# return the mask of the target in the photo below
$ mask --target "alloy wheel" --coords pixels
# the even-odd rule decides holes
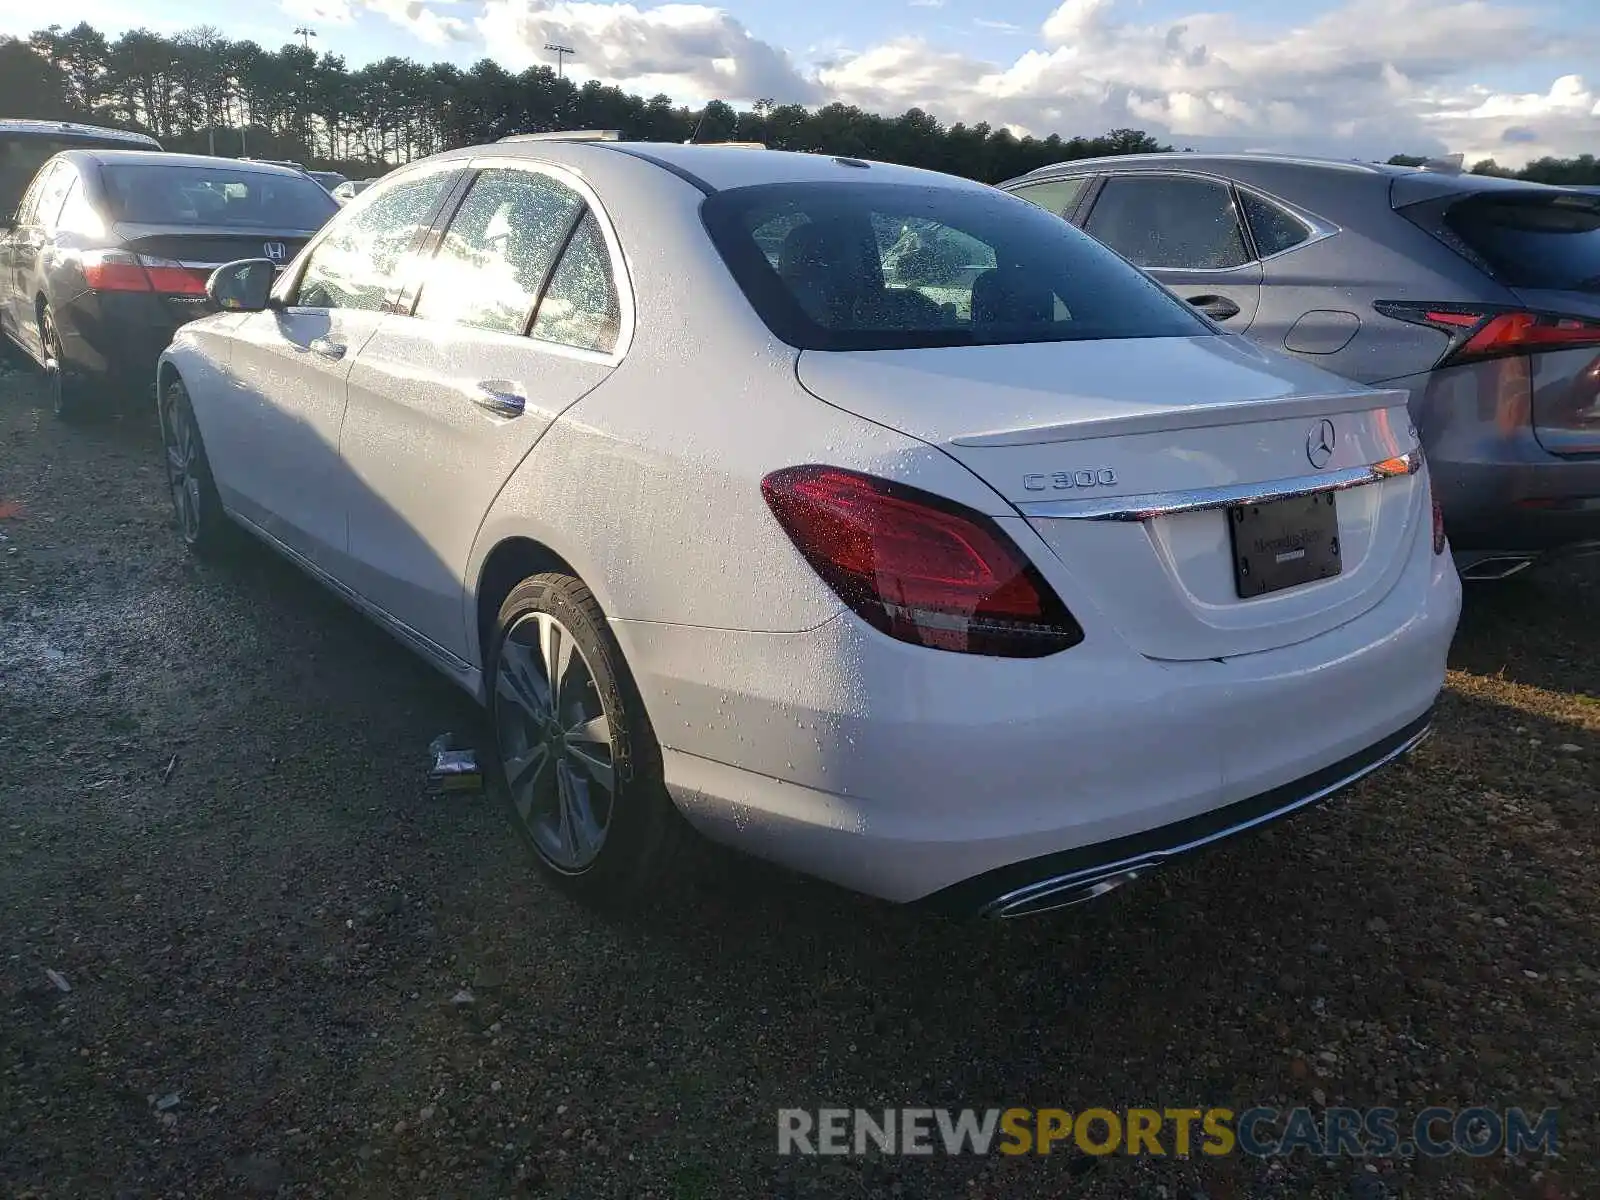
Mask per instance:
[[[201,534],[202,500],[200,479],[197,471],[199,448],[192,421],[184,408],[170,393],[165,402],[162,426],[169,484],[180,529],[186,541],[195,542]]]
[[[594,864],[604,845],[611,824],[616,794],[614,745],[611,730],[590,663],[568,629],[549,613],[533,612],[519,619],[506,633],[497,664],[495,716],[498,743],[513,809],[538,851],[558,871],[578,875]]]

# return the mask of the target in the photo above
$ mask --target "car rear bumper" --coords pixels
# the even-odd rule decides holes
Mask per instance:
[[[1173,859],[1265,825],[1332,797],[1410,752],[1431,733],[1431,711],[1369,747],[1302,778],[1255,796],[1180,822],[1116,840],[1047,855],[1003,867],[941,890],[919,902],[930,910],[957,915],[977,914],[1002,918],[1032,915],[1092,900],[1142,876]]]
[[[1580,543],[1600,541],[1600,455],[1562,456],[1549,452],[1535,427],[1529,359],[1513,357],[1455,367],[1393,381],[1387,385],[1409,388],[1411,412],[1421,433],[1436,496],[1441,505],[1452,549],[1464,569],[1480,559],[1521,554],[1531,558]]]
[[[175,301],[148,293],[90,293],[58,306],[57,320],[69,366],[78,375],[128,388],[153,386],[158,359],[185,320],[172,312]],[[195,302],[192,320],[211,312],[209,305]]]
[[[1240,823],[1229,807],[1256,804],[1268,817],[1308,803],[1415,734],[1437,698],[1460,605],[1460,583],[1448,558],[1423,551],[1384,601],[1348,623],[1298,644],[1219,661],[1164,662],[1143,658],[1104,636],[1043,660],[1004,660],[926,650],[890,640],[846,615],[806,634],[751,634],[615,621],[662,744],[668,788],[689,820],[712,838],[860,891],[903,903],[944,895],[976,909],[1019,887],[1120,861],[1131,837],[1169,855],[1195,839],[1196,821],[1228,831]]]

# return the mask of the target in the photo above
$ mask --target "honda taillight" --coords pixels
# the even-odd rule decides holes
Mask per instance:
[[[151,281],[153,290],[167,295],[202,296],[206,295],[206,283],[198,274],[176,261],[145,256],[140,256],[140,261]]]
[[[1082,642],[1083,631],[1055,593],[1001,528],[992,519],[924,491],[848,470],[819,466],[801,466],[775,471],[762,480],[762,494],[777,519],[809,564],[852,610],[881,631],[900,640],[936,649],[1008,657],[1041,657]]]
[[[90,289],[100,291],[147,292],[152,290],[152,285],[136,255],[122,251],[90,251],[82,255],[82,268],[86,283]]]
[[[204,296],[206,292],[205,280],[175,260],[136,255],[123,251],[89,251],[82,256],[82,268],[88,288],[99,291],[150,292],[181,296]]]
[[[1600,321],[1593,318],[1509,309],[1502,307],[1379,301],[1373,307],[1386,316],[1439,330],[1449,338],[1449,343],[1437,366],[1489,359],[1507,355],[1576,348],[1600,348]]]

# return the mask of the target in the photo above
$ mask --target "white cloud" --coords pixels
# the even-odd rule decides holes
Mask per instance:
[[[385,17],[406,28],[422,40],[433,45],[470,40],[474,35],[473,25],[466,19],[446,13],[440,9],[461,7],[456,0],[289,0],[282,0],[282,9],[290,16],[298,20],[339,25],[350,25],[360,11],[367,11]]]
[[[628,3],[552,0],[487,0],[477,28],[497,58],[517,67],[548,59],[541,49],[545,43],[566,44],[576,51],[569,64],[579,73],[642,91],[748,100],[767,97],[783,102],[813,103],[822,98],[814,81],[802,74],[786,52],[752,35],[745,26],[722,9],[700,4],[672,3],[643,8]]]
[[[461,36],[464,21],[442,9],[469,12],[490,54],[514,68],[549,59],[542,45],[556,41],[576,48],[568,70],[643,92],[665,91],[679,98],[819,102],[836,99],[886,113],[920,106],[945,121],[984,121],[1040,134],[1094,135],[1119,126],[1138,127],[1174,144],[1205,148],[1278,148],[1366,157],[1456,151],[1513,164],[1546,153],[1572,155],[1600,144],[1600,95],[1573,68],[1600,56],[1600,38],[1567,22],[1556,30],[1525,0],[1348,0],[1339,7],[1297,20],[1285,5],[1287,25],[1269,28],[1214,11],[1163,22],[1142,20],[1138,0],[1063,0],[1038,26],[1035,44],[1008,61],[990,62],[914,35],[837,53],[803,71],[785,50],[756,36],[728,11],[710,4],[537,0],[286,0],[300,7],[378,11],[431,37]],[[1549,62],[1550,90],[1526,95],[1503,94],[1475,84],[1485,73]],[[917,7],[938,7],[943,0],[907,0]]]

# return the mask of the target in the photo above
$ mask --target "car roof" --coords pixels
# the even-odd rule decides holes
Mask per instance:
[[[247,160],[160,151],[143,151],[100,148],[65,150],[62,155],[73,159],[93,161],[105,165],[132,163],[148,166],[181,167],[224,167],[239,173],[267,174],[284,177],[305,178],[305,173],[300,170]]]
[[[1162,152],[1158,153],[1119,155],[1067,160],[1035,169],[1022,178],[1078,169],[1102,170],[1112,167],[1160,167],[1181,165],[1189,169],[1244,164],[1269,164],[1349,171],[1368,174],[1395,174],[1421,169],[1337,158],[1260,152],[1220,153]]]
[[[498,142],[446,152],[438,159],[525,158],[581,169],[587,163],[598,163],[622,153],[652,163],[707,192],[774,183],[836,182],[840,181],[895,183],[982,190],[986,185],[929,170],[843,156],[720,145],[685,145],[673,143],[551,139],[525,142]]]
[[[1088,171],[1177,169],[1251,182],[1255,169],[1269,169],[1275,172],[1304,172],[1311,177],[1326,172],[1386,181],[1403,177],[1409,180],[1426,179],[1428,191],[1440,195],[1456,191],[1469,191],[1549,189],[1551,185],[1504,177],[1417,166],[1263,152],[1235,153],[1166,152],[1069,160],[1044,166],[1000,185],[1006,187],[1028,180],[1039,180]]]
[[[155,139],[143,133],[78,123],[16,118],[0,119],[0,135],[37,135],[42,136],[125,141],[134,145],[160,146]]]

